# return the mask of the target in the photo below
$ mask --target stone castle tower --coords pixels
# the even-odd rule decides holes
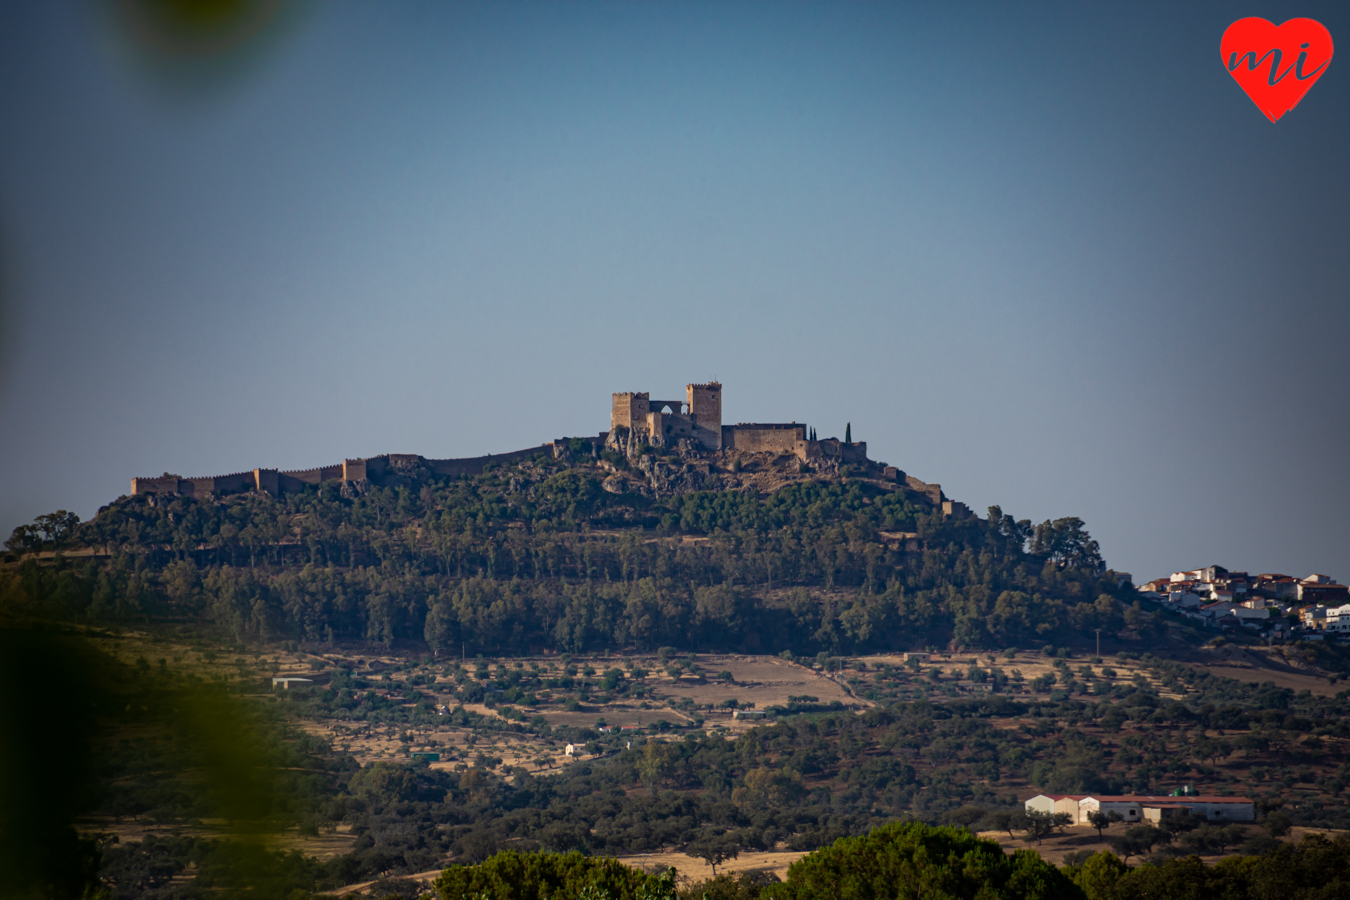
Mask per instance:
[[[799,423],[749,423],[723,424],[723,385],[713,382],[686,385],[686,401],[653,400],[648,392],[622,392],[612,394],[610,431],[604,435],[608,445],[631,453],[642,444],[664,447],[678,446],[683,441],[692,448],[714,451],[733,450],[754,453],[792,454],[808,464],[830,459],[840,462],[867,462],[866,443],[830,438],[823,440],[808,439],[806,424]]]
[[[610,434],[630,433],[656,445],[672,445],[682,439],[690,439],[706,450],[717,450],[722,448],[721,385],[716,382],[686,385],[686,401],[652,400],[648,392],[621,392],[612,394]]]
[[[696,437],[705,448],[716,450],[722,448],[722,385],[716,381],[702,384],[690,384],[686,386],[687,406],[690,419],[692,420]]]

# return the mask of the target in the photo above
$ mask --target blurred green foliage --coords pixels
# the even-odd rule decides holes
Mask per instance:
[[[0,627],[0,678],[7,687],[0,695],[0,896],[72,897],[97,887],[100,850],[94,840],[80,837],[75,827],[80,817],[103,812],[117,817],[168,812],[179,817],[214,820],[216,830],[253,845],[254,859],[267,857],[266,838],[293,820],[306,801],[290,764],[300,761],[266,718],[217,686],[180,678],[141,659],[135,664],[118,659],[78,632],[24,622]],[[230,866],[237,876],[248,881],[250,869],[242,863]]]

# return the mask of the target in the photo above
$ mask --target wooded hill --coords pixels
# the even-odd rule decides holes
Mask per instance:
[[[642,483],[612,477],[678,468],[680,459],[655,455],[631,464],[621,457],[528,460],[474,477],[445,478],[414,470],[344,491],[336,482],[282,498],[255,493],[197,500],[173,494],[121,497],[84,524],[62,512],[16,530],[0,581],[0,601],[7,610],[99,621],[166,619],[212,626],[237,640],[421,642],[474,655],[632,648],[856,653],[954,644],[971,648],[1023,645],[1074,632],[1147,630],[1150,617],[1131,609],[1133,589],[1118,586],[1080,519],[1064,518],[1034,526],[992,507],[987,518],[943,516],[926,497],[856,470],[790,484],[774,492],[695,490],[673,493],[605,490]],[[739,458],[720,460],[728,474],[756,464]]]

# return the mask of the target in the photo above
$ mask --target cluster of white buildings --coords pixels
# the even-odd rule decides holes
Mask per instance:
[[[1272,572],[1256,575],[1228,570],[1219,565],[1205,568],[1176,572],[1165,578],[1156,579],[1140,586],[1141,595],[1214,629],[1241,627],[1282,636],[1291,629],[1290,617],[1295,617],[1304,633],[1317,638],[1328,632],[1350,634],[1350,589],[1326,575],[1316,573],[1301,579]]]
[[[1148,821],[1156,824],[1165,818],[1187,814],[1198,815],[1212,821],[1235,822],[1248,822],[1256,820],[1254,802],[1247,797],[1228,797],[1212,795],[1053,795],[1039,794],[1025,801],[1026,812],[1063,813],[1072,816],[1072,825],[1090,825],[1089,815],[1094,812],[1110,813],[1115,811],[1126,824]]]

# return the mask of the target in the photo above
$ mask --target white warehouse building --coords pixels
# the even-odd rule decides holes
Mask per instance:
[[[1055,795],[1039,794],[1025,801],[1025,810],[1030,811],[1070,814],[1074,825],[1087,825],[1089,814],[1099,811],[1107,813],[1116,812],[1125,823],[1145,821],[1156,822],[1163,818],[1188,813],[1202,816],[1211,821],[1249,822],[1255,820],[1254,801],[1245,797],[1227,797],[1212,795],[1172,796],[1134,795]]]

